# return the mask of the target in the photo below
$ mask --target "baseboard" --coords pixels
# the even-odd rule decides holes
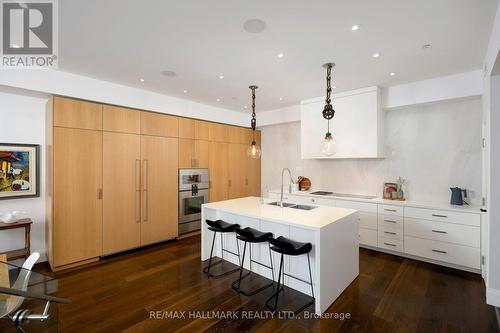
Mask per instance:
[[[487,288],[486,293],[486,303],[493,306],[498,307],[500,307],[500,290],[498,289],[491,288]]]

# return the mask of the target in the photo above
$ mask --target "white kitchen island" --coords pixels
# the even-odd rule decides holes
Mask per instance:
[[[239,224],[241,228],[250,227],[261,231],[274,233],[274,237],[283,236],[301,242],[309,242],[313,245],[311,253],[311,265],[315,298],[315,314],[322,314],[359,274],[358,223],[358,214],[356,210],[323,206],[318,206],[311,210],[302,210],[269,205],[271,201],[266,198],[262,204],[260,197],[247,197],[238,199],[210,203],[202,205],[202,228],[201,261],[209,260],[213,232],[208,229],[205,220],[215,220],[220,219],[227,222]],[[309,277],[307,261],[307,254],[295,257],[285,256],[284,268],[287,273],[308,281]],[[265,264],[269,265],[269,248],[267,243],[252,244],[252,258]],[[309,285],[300,281],[285,276],[284,284],[310,296],[311,292]],[[224,247],[237,254],[235,233],[227,233],[223,235]],[[254,263],[251,271],[271,279],[271,271]],[[278,275],[279,263],[279,254],[273,252],[273,261],[276,280]],[[224,252],[224,259],[235,264],[239,264],[237,256]],[[220,239],[218,234],[214,249],[214,256],[221,257]],[[244,267],[249,269],[249,258],[247,250]],[[242,242],[240,248],[242,254]]]

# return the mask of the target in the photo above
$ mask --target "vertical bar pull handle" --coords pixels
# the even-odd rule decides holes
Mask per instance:
[[[144,211],[143,221],[148,221],[148,160],[144,159],[146,160],[143,160],[143,189],[142,187],[143,193],[143,213]]]
[[[135,209],[135,221],[139,223],[140,221],[141,223],[140,201],[141,188],[140,185],[140,159],[136,159],[135,162],[135,195],[134,199]]]

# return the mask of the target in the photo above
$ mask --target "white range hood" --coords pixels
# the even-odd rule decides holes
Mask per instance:
[[[303,159],[330,159],[353,158],[383,158],[383,152],[384,140],[383,133],[384,113],[381,107],[380,89],[375,86],[340,93],[332,95],[332,104],[335,111],[335,116],[330,122],[330,131],[337,142],[337,154],[330,156],[322,155],[320,148],[320,144],[327,131],[327,120],[323,118],[322,113],[326,98],[322,97],[301,101],[301,155]]]

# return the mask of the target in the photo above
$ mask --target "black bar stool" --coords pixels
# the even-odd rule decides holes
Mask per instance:
[[[280,287],[281,277],[283,274],[283,280],[285,275],[292,278],[310,285],[311,287],[311,301],[307,303],[294,312],[298,313],[305,309],[309,306],[313,304],[315,300],[314,295],[313,284],[309,254],[312,249],[312,243],[303,243],[291,240],[281,236],[277,238],[271,238],[269,241],[272,245],[270,249],[281,254],[279,273],[276,292],[266,301],[266,306],[272,310],[275,311],[277,307],[279,293],[284,290]],[[284,255],[296,256],[306,254],[307,254],[310,281],[306,281],[297,277],[291,275],[284,272],[283,262],[284,260]],[[270,306],[269,303],[273,298],[275,299],[274,303],[274,307]]]
[[[209,276],[215,278],[222,277],[235,272],[241,268],[236,268],[231,270],[214,275],[215,274],[210,273],[210,268],[215,265],[222,264],[224,260],[223,256],[225,251],[238,257],[238,260],[241,266],[240,253],[238,243],[237,246],[238,254],[224,248],[223,241],[223,234],[226,233],[235,232],[239,228],[239,224],[233,224],[219,220],[214,221],[210,220],[206,220],[206,222],[209,226],[208,229],[214,232],[209,261],[208,266],[203,269],[203,272]],[[221,260],[213,264],[212,263],[212,259],[214,246],[217,233],[220,233],[221,243]]]
[[[273,236],[273,234],[269,232],[262,232],[252,228],[247,227],[242,229],[236,229],[237,237],[240,240],[244,242],[243,257],[242,255],[239,277],[234,283],[233,281],[232,288],[237,291],[244,295],[249,296],[253,295],[269,287],[273,286],[274,282],[274,275],[270,245],[269,246],[269,250],[270,266],[264,264],[258,261],[253,260],[252,255],[252,243],[259,243],[268,242]],[[252,273],[252,263],[255,263],[263,267],[269,268],[272,273],[272,282],[252,290],[244,290],[240,288],[242,280],[247,277]],[[242,276],[247,243],[249,243],[249,248],[250,254],[249,258],[250,269],[248,273]]]

